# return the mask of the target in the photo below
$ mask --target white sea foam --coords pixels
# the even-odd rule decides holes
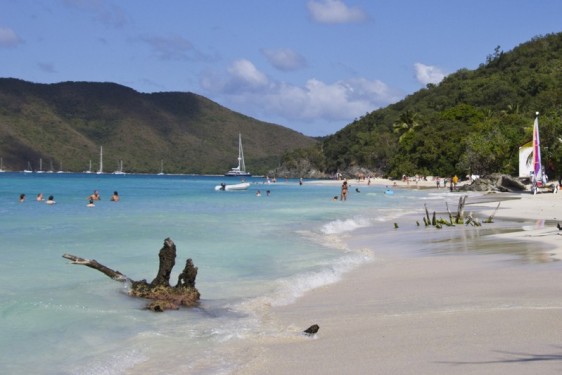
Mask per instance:
[[[339,234],[343,233],[350,232],[359,228],[366,227],[370,226],[372,224],[369,218],[362,217],[351,218],[342,220],[338,219],[330,222],[322,226],[321,232],[325,234]]]

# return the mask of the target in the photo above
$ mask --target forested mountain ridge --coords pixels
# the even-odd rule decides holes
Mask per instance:
[[[238,150],[238,134],[242,133],[246,165],[253,174],[264,174],[279,164],[281,155],[288,150],[314,145],[316,140],[282,126],[263,122],[230,110],[197,94],[176,92],[140,93],[130,88],[113,83],[67,82],[52,84],[39,84],[3,77],[0,81],[0,155],[7,170],[23,170],[30,162],[33,169],[39,169],[39,160],[43,159],[43,169],[49,169],[51,162],[56,169],[79,172],[87,169],[91,160],[95,171],[98,167],[100,145],[104,150],[104,169],[108,172],[116,171],[119,160],[123,160],[124,170],[128,172],[151,173],[159,172],[162,159],[166,173],[222,174],[237,164]]]
[[[476,70],[462,69],[448,76],[438,85],[431,84],[397,103],[367,114],[325,139],[319,146],[285,155],[284,162],[290,164],[302,157],[317,161],[316,165],[329,173],[348,170],[357,165],[380,174],[397,178],[405,174],[437,175],[444,176],[500,172],[516,175],[518,168],[518,148],[532,139],[531,131],[536,111],[540,112],[540,125],[543,162],[551,178],[560,176],[562,168],[562,32],[534,38],[505,53],[498,46]]]

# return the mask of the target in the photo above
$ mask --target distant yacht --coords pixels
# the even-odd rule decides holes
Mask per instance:
[[[245,166],[243,150],[242,145],[241,134],[239,134],[239,146],[238,165],[237,167],[231,168],[231,170],[225,173],[225,176],[232,177],[251,177],[251,173],[246,171]]]
[[[103,174],[103,146],[100,146],[100,159],[99,168],[98,172],[95,173],[99,174]]]
[[[31,164],[28,160],[28,165],[26,169],[23,170],[23,173],[32,173],[33,171],[31,165]]]
[[[118,164],[118,168],[117,170],[113,172],[113,174],[122,175],[126,174],[123,170],[123,162],[121,159],[120,162]]]
[[[56,172],[59,173],[64,173],[62,164],[62,160],[60,163],[60,167],[58,171]]]
[[[163,158],[161,161],[160,173],[159,171],[158,175],[164,175],[163,168]]]
[[[6,172],[5,171],[3,165],[3,159],[4,158],[0,157],[0,173]]]
[[[36,173],[44,173],[43,169],[42,168],[42,158],[40,158],[39,161],[39,170],[36,171]]]
[[[86,171],[83,172],[89,174],[92,173],[92,162],[90,159],[89,164],[89,169]]]
[[[52,160],[50,160],[50,169],[46,172],[49,173],[53,173],[54,171]]]

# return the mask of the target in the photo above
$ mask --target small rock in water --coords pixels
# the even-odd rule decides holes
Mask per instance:
[[[305,330],[304,333],[310,336],[313,335],[317,333],[319,329],[319,325],[315,324]]]

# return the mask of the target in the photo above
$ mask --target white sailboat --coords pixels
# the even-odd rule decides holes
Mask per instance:
[[[225,174],[225,176],[232,177],[251,177],[251,173],[247,172],[245,166],[243,151],[241,138],[241,134],[239,134],[239,145],[238,166],[234,168],[233,168]]]
[[[100,157],[99,170],[95,173],[99,174],[103,174],[103,146],[100,146]]]
[[[44,171],[42,169],[42,158],[40,158],[39,163],[39,170],[36,171],[36,173],[44,173]]]
[[[50,160],[50,169],[46,172],[49,173],[53,173],[54,171],[52,160]]]
[[[23,173],[32,173],[33,171],[31,165],[31,164],[28,160],[28,165],[26,169],[23,170]]]
[[[4,158],[0,157],[0,173],[6,172],[5,171],[3,165],[3,159]]]
[[[113,172],[113,174],[122,175],[126,174],[125,173],[123,170],[123,162],[121,159],[120,162],[118,164],[118,168],[117,170]]]
[[[59,170],[58,169],[57,173],[64,173],[63,168],[62,162],[61,160]]]
[[[161,161],[160,172],[159,171],[158,175],[164,175],[163,168],[163,158]]]
[[[89,169],[85,171],[84,172],[84,173],[91,174],[92,172],[92,162],[90,159],[89,164]]]

